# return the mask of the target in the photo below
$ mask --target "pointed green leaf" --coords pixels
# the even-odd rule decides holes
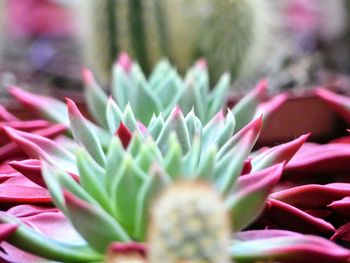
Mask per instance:
[[[113,98],[110,97],[108,100],[106,110],[106,119],[108,127],[108,128],[111,134],[114,134],[123,118],[123,114],[118,106],[113,99]]]
[[[81,185],[106,211],[111,211],[111,205],[109,201],[108,196],[105,190],[103,182],[104,182],[105,171],[90,157],[84,149],[80,149],[76,154],[77,162],[78,167],[80,176],[80,183]]]
[[[233,111],[234,115],[236,118],[236,130],[238,131],[253,119],[256,110],[258,105],[261,101],[266,91],[267,87],[267,81],[265,80],[261,80],[252,91],[251,91],[246,95],[234,106]]]
[[[101,125],[102,127],[106,128],[108,127],[105,112],[106,114],[106,107],[108,98],[106,94],[98,84],[95,79],[91,71],[85,68],[83,71],[84,88],[84,92],[86,104],[95,121]]]
[[[98,261],[102,260],[103,256],[92,249],[88,246],[84,245],[76,245],[56,240],[49,237],[41,234],[37,231],[23,223],[19,220],[6,214],[2,212],[0,216],[0,223],[14,223],[18,224],[18,228],[6,241],[18,248],[38,256],[44,257],[51,260],[62,262],[89,262]]]
[[[73,133],[75,140],[82,144],[98,164],[104,167],[106,161],[104,153],[100,142],[95,132],[89,127],[88,123],[82,115],[73,101],[67,99],[67,103],[70,122]]]
[[[165,153],[168,147],[167,144],[169,136],[171,132],[175,132],[181,145],[183,152],[187,153],[186,152],[191,148],[189,135],[185,120],[180,108],[176,107],[166,121],[162,130],[157,140],[156,139],[156,143],[162,152]]]
[[[135,221],[135,213],[136,209],[137,195],[144,180],[147,174],[142,173],[139,167],[135,165],[134,161],[130,155],[126,155],[123,162],[123,168],[121,173],[118,173],[115,179],[112,183],[112,198],[114,204],[115,214],[118,220],[127,230],[131,232],[134,228],[133,224]]]
[[[105,187],[108,191],[108,193],[111,193],[111,189],[112,183],[117,173],[121,168],[125,152],[125,151],[123,146],[118,137],[114,137],[111,141],[110,146],[108,150],[106,167],[105,186]]]
[[[157,164],[154,164],[151,171],[149,175],[144,182],[138,194],[137,199],[137,207],[135,219],[135,231],[134,236],[137,241],[144,241],[147,234],[146,231],[148,225],[149,215],[149,210],[155,198],[162,192],[165,187],[169,185],[171,181],[169,177],[165,174]]]
[[[169,147],[167,152],[165,156],[164,165],[165,170],[170,176],[172,180],[176,180],[182,173],[182,152],[181,147],[178,141],[177,137],[175,133],[171,133],[169,137]]]
[[[70,220],[74,226],[82,236],[90,245],[93,248],[104,254],[107,248],[111,243],[116,241],[127,242],[132,241],[128,235],[118,222],[113,219],[109,214],[99,207],[86,202],[78,198],[69,192],[65,192],[64,194],[66,205],[69,215]]]

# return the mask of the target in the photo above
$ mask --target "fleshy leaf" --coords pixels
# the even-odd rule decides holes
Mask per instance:
[[[64,103],[60,101],[46,96],[38,95],[31,93],[20,88],[14,87],[9,87],[9,93],[30,109],[51,121],[67,125],[69,124],[68,118],[67,109]]]
[[[52,260],[66,262],[76,261],[77,262],[92,261],[96,261],[101,260],[102,256],[94,251],[86,245],[76,245],[56,240],[49,237],[41,234],[35,230],[22,223],[17,219],[2,212],[0,216],[0,222],[3,223],[17,224],[18,226],[16,230],[7,240],[10,243],[23,250]]]
[[[305,142],[309,136],[309,134],[305,135],[303,135],[296,139],[290,142],[285,143],[269,149],[269,150],[265,151],[252,159],[252,172],[264,169],[275,164],[283,162],[288,162],[300,148]]]
[[[254,116],[257,108],[262,99],[265,95],[268,83],[267,84],[267,80],[263,79],[265,80],[262,80],[257,84],[255,88],[246,95],[234,106],[233,111],[234,115],[236,119],[236,130],[239,130],[238,131],[242,128],[253,119]]]
[[[335,244],[321,237],[306,235],[287,231],[275,230],[254,230],[238,233],[236,236],[236,241],[232,244],[231,249],[232,258],[237,262],[297,262],[301,263],[314,262],[326,263],[331,262],[348,262],[350,255],[350,251]]]
[[[4,129],[7,134],[23,151],[27,153],[29,157],[37,159],[43,159],[50,163],[59,165],[70,171],[75,172],[74,160],[74,156],[64,148],[54,141],[36,134],[23,132],[8,127],[4,127]]]
[[[20,121],[19,119],[7,110],[4,106],[0,105],[0,120],[3,121],[11,122],[14,121]]]
[[[260,216],[259,222],[263,222],[267,227],[270,227],[295,231],[306,234],[315,234],[328,236],[334,233],[335,229],[331,224],[323,220],[310,215],[303,211],[286,203],[273,199],[269,199],[265,210],[261,217]]]
[[[102,89],[97,83],[92,73],[89,69],[85,68],[82,73],[83,76],[84,86],[85,87],[84,92],[86,104],[90,112],[93,116],[95,121],[105,128],[108,128],[106,117],[106,108],[108,97]]]
[[[108,245],[114,241],[118,241],[129,242],[130,238],[117,221],[114,220],[110,215],[100,208],[84,201],[76,197],[72,194],[68,192],[64,192],[64,197],[70,220],[75,227],[90,245],[90,246],[103,254],[107,250]]]
[[[90,128],[88,123],[82,115],[75,104],[72,100],[67,99],[68,113],[72,131],[74,136],[75,140],[82,144],[91,155],[97,163],[104,167],[106,161],[104,153],[100,142],[96,133]]]
[[[130,142],[132,137],[132,133],[131,132],[123,123],[124,122],[120,122],[120,124],[117,130],[116,131],[115,135],[117,135],[120,139],[125,149],[127,148]]]
[[[132,232],[132,227],[135,220],[135,214],[137,202],[137,195],[131,193],[138,193],[145,178],[145,177],[149,175],[143,173],[141,169],[134,164],[131,156],[127,155],[126,156],[123,161],[122,165],[119,169],[112,183],[112,198],[114,206],[116,216],[118,220],[128,231]]]
[[[146,230],[148,222],[149,216],[148,212],[154,200],[171,181],[167,176],[156,163],[151,169],[148,179],[147,177],[144,182],[138,194],[137,199],[137,207],[135,219],[135,224],[136,228],[133,236],[139,241],[143,241],[146,235]]]
[[[157,140],[156,139],[156,143],[162,152],[165,152],[167,149],[167,144],[168,138],[171,132],[175,132],[178,138],[182,148],[182,150],[185,154],[191,147],[190,143],[190,139],[188,130],[185,121],[184,117],[180,108],[176,107],[172,112],[169,117],[166,121],[162,130]]]
[[[110,133],[114,134],[123,118],[123,114],[118,106],[112,98],[110,97],[108,100],[106,108],[106,119]]]
[[[104,169],[99,166],[86,152],[85,150],[81,149],[76,153],[77,163],[79,171],[80,177],[80,184],[104,209],[111,212],[111,205],[108,199],[108,196],[104,189],[104,177],[105,173]]]
[[[319,89],[315,89],[315,95],[322,99],[325,102],[330,106],[349,124],[350,124],[350,98],[347,97],[342,95],[339,95],[323,88],[317,88]]]
[[[0,242],[4,241],[8,237],[13,233],[15,232],[18,226],[17,224],[9,223],[2,223],[4,224],[0,224]]]
[[[231,216],[234,231],[240,230],[247,226],[251,223],[259,216],[265,205],[265,202],[272,188],[278,181],[282,174],[284,164],[279,164],[261,171],[240,177],[237,182],[236,190],[225,201],[226,205],[229,209]]]
[[[271,194],[271,198],[273,198],[282,201],[291,205],[302,209],[323,208],[330,204],[334,201],[338,200],[350,195],[350,184],[344,184],[339,183],[335,184],[321,185],[310,184],[299,186],[276,192]]]

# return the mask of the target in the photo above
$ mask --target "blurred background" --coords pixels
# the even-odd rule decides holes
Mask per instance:
[[[241,92],[249,88],[261,77],[268,77],[271,81],[271,89],[275,91],[305,88],[314,86],[341,82],[344,88],[348,87],[348,74],[350,70],[350,30],[349,15],[350,1],[340,0],[157,0],[0,0],[0,96],[0,100],[6,101],[7,97],[5,87],[10,83],[43,93],[77,93],[81,90],[80,73],[83,66],[88,66],[94,71],[100,83],[107,87],[109,82],[111,67],[119,53],[125,51],[138,61],[146,73],[150,73],[151,69],[159,59],[167,57],[182,73],[201,56],[207,59],[213,83],[225,71],[229,71],[234,81],[233,90]]]

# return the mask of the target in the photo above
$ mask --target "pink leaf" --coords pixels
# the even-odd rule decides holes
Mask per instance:
[[[332,241],[341,241],[350,242],[350,223],[346,223],[346,224],[342,226],[338,229],[337,229],[335,233],[331,238]]]
[[[18,226],[16,224],[12,224],[8,223],[9,224],[0,224],[0,242],[4,241],[8,237],[14,232],[15,232]]]
[[[317,175],[341,172],[350,172],[350,148],[348,144],[335,143],[322,145],[311,143],[305,143],[294,157],[290,161],[287,165],[285,171],[285,176],[299,176],[317,174]]]
[[[0,120],[3,121],[11,122],[12,121],[19,121],[19,119],[11,113],[8,111],[7,110],[4,106],[0,105]]]
[[[296,139],[290,142],[282,144],[272,148],[258,155],[254,158],[252,160],[252,166],[253,166],[252,170],[255,171],[265,168],[278,163],[284,162],[288,163],[289,161],[301,147],[305,142],[309,136],[311,134],[306,134],[308,135],[303,135]]]
[[[115,134],[115,135],[119,137],[125,149],[127,148],[130,142],[132,137],[132,133],[131,132],[123,123],[124,122],[120,122],[120,124]]]
[[[133,63],[129,56],[126,52],[124,52],[120,54],[118,58],[117,63],[126,73],[129,73],[132,67]]]
[[[237,259],[237,261],[243,260],[249,262],[284,262],[313,263],[311,262],[323,263],[348,262],[350,255],[350,251],[337,245],[330,241],[320,237],[279,230],[254,230],[237,233],[234,238],[239,241],[232,248],[233,259]]]
[[[329,209],[330,208],[336,213],[346,218],[350,218],[350,199],[349,194],[348,196],[340,200],[335,201],[328,205]]]
[[[335,230],[333,226],[329,223],[321,219],[312,216],[306,213],[301,210],[286,203],[282,202],[278,200],[272,199],[268,200],[266,208],[263,214],[258,221],[270,227],[294,231],[306,234],[310,234],[329,235],[333,234]]]
[[[319,89],[315,89],[315,95],[322,99],[324,101],[330,106],[331,106],[333,110],[337,112],[349,125],[350,123],[350,98],[340,95],[337,94],[323,88],[317,88]]]
[[[307,184],[309,185],[304,185],[272,193],[270,197],[284,202],[296,207],[304,209],[309,209],[324,208],[328,205],[335,201],[350,195],[350,184],[344,184],[344,187],[338,187],[335,185],[325,185]]]

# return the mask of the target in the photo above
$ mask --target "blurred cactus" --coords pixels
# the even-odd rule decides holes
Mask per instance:
[[[230,256],[229,252],[230,242],[230,233],[228,215],[223,202],[220,197],[209,185],[196,182],[188,183],[175,184],[165,192],[155,204],[151,212],[151,224],[149,232],[149,263],[155,263],[166,262],[170,263],[183,262],[192,262],[225,263],[230,262]]]
[[[254,76],[259,72],[267,70],[266,58],[271,55],[271,43],[277,42],[273,40],[275,35],[273,23],[275,14],[274,6],[263,0],[198,0],[192,1],[184,0],[168,1],[145,0],[141,1],[129,0],[113,1],[109,0],[93,1],[89,0],[82,3],[81,12],[83,18],[81,23],[85,30],[84,46],[87,64],[94,69],[105,83],[109,76],[109,71],[114,60],[119,52],[126,51],[136,58],[147,74],[161,57],[168,57],[170,61],[176,64],[180,72],[184,73],[185,69],[189,67],[192,61],[202,56],[206,58],[211,66],[210,71],[215,80],[226,70],[230,71],[233,77],[242,76]],[[260,66],[264,62],[264,69]]]

